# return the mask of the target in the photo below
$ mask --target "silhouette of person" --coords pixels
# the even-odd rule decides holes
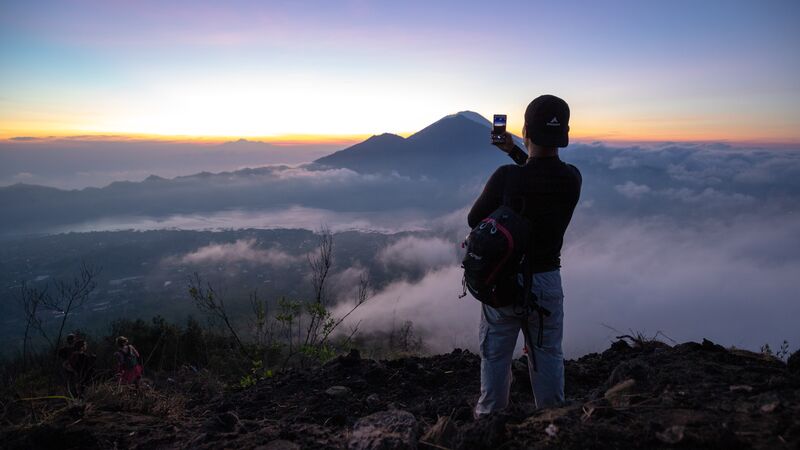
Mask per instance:
[[[129,343],[127,338],[123,336],[119,336],[116,341],[119,350],[115,354],[117,360],[116,371],[116,375],[121,384],[134,384],[138,386],[143,373],[143,367],[141,363],[141,356],[135,347]]]
[[[522,213],[531,223],[531,246],[526,253],[531,273],[531,289],[540,306],[550,312],[544,318],[536,314],[521,317],[512,305],[515,299],[508,299],[496,308],[483,304],[479,331],[481,363],[481,394],[473,413],[476,418],[508,406],[511,380],[511,365],[513,352],[521,329],[525,338],[530,379],[537,407],[554,405],[564,401],[564,369],[562,348],[563,328],[563,293],[560,272],[560,254],[564,235],[579,198],[582,181],[579,169],[559,159],[559,149],[568,146],[570,109],[565,101],[552,95],[543,95],[533,100],[526,109],[523,136],[527,153],[515,145],[511,133],[506,133],[504,142],[496,145],[518,164],[500,166],[490,178],[468,214],[469,227],[473,228],[500,206],[510,204],[513,199],[525,199]],[[523,273],[517,276],[523,286]]]
[[[78,397],[82,397],[86,387],[93,377],[95,368],[96,356],[87,352],[87,344],[85,340],[79,339],[74,342],[73,351],[67,362],[71,377],[71,385],[73,394]]]

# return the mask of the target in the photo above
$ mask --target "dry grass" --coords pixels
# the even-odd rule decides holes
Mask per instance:
[[[100,410],[133,412],[167,418],[178,418],[184,416],[186,400],[184,395],[174,392],[160,392],[144,384],[137,388],[131,385],[120,385],[116,382],[98,383],[88,388],[85,395],[85,401],[88,406]]]

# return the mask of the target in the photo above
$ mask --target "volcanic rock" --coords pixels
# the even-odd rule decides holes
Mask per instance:
[[[379,412],[359,419],[353,428],[347,447],[351,450],[388,450],[417,449],[418,424],[414,415],[406,411],[397,410]]]

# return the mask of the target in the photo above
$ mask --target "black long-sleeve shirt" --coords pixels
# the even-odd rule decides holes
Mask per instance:
[[[533,272],[537,273],[560,269],[560,253],[563,243],[563,237],[579,198],[582,181],[582,176],[575,166],[565,163],[557,156],[527,159],[523,165],[505,165],[498,168],[490,178],[468,215],[469,227],[473,228],[497,208],[504,204],[514,207],[531,221],[532,245],[530,252]],[[518,163],[523,161],[524,151],[517,148],[508,155]]]

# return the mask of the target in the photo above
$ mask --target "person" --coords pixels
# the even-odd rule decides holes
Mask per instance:
[[[116,376],[121,384],[134,384],[138,386],[143,373],[143,367],[141,363],[141,356],[134,346],[129,343],[127,338],[123,336],[119,336],[116,340],[117,345],[119,349],[115,354],[117,359],[116,372]]]
[[[76,336],[71,333],[66,336],[65,343],[57,352],[57,356],[61,361],[61,367],[62,371],[60,374],[64,381],[68,392],[72,394],[74,392],[73,381],[73,371],[69,363],[69,359],[74,350],[74,345]]]
[[[542,95],[533,100],[526,109],[523,136],[527,154],[515,144],[510,133],[506,133],[504,141],[496,145],[519,165],[502,165],[492,175],[468,214],[469,227],[473,228],[500,206],[505,204],[513,207],[530,221],[532,245],[526,254],[532,279],[529,285],[540,306],[550,312],[542,318],[538,313],[521,317],[511,298],[494,308],[483,303],[480,323],[481,393],[474,411],[476,419],[508,406],[511,381],[511,363],[519,332],[523,331],[528,359],[529,376],[537,408],[556,405],[564,401],[564,369],[562,348],[563,326],[563,295],[560,271],[560,254],[564,235],[580,195],[582,176],[576,167],[560,160],[558,150],[568,145],[570,109],[565,101],[553,95]],[[518,278],[522,287],[524,278],[521,273]]]
[[[74,334],[71,333],[66,336],[65,345],[59,349],[57,353],[59,358],[62,360],[62,365],[65,364],[71,355],[74,349],[75,338],[76,338]]]
[[[86,387],[91,380],[94,374],[96,356],[87,352],[87,344],[85,340],[79,339],[74,342],[73,351],[66,363],[70,377],[70,391],[77,397],[82,397]]]

